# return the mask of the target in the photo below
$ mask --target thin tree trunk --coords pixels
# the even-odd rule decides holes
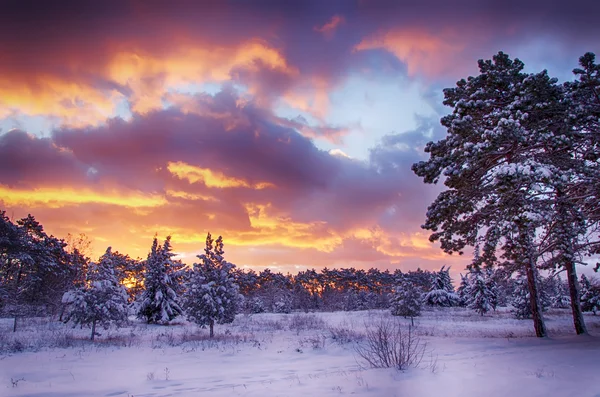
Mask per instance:
[[[16,332],[17,328],[17,321],[18,317],[16,314],[14,317],[13,328],[13,332]]]
[[[96,331],[95,333],[96,325],[96,320],[94,319],[92,323],[92,327],[91,340],[94,341],[95,339],[95,335]]]
[[[214,320],[210,320],[209,325],[209,337],[212,338],[214,337]]]
[[[581,308],[579,290],[576,270],[574,262],[569,261],[565,266],[567,274],[567,278],[569,287],[570,296],[572,313],[575,330],[578,335],[583,334],[587,334],[587,330]]]
[[[530,302],[535,331],[537,337],[547,337],[547,332],[542,313],[540,300],[538,287],[536,277],[536,270],[533,262],[531,259],[526,262],[526,272],[530,296]]]

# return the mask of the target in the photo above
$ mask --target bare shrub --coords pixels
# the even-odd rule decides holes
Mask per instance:
[[[177,342],[174,333],[171,331],[166,331],[158,334],[153,338],[152,343],[152,349],[159,349],[165,346],[172,347],[177,346]]]
[[[290,319],[289,326],[290,330],[295,330],[298,335],[300,331],[309,330],[316,330],[325,329],[326,325],[325,321],[321,318],[313,314],[307,314],[295,313]]]
[[[372,324],[365,324],[366,331],[364,342],[355,344],[355,351],[370,367],[377,368],[395,368],[399,370],[404,370],[410,367],[416,367],[420,364],[426,349],[426,345],[413,331],[411,326],[403,327],[399,322],[389,318],[381,317]]]
[[[332,340],[333,340],[340,345],[342,345],[362,341],[365,335],[353,329],[341,326],[337,327],[329,327],[328,331],[329,331]]]
[[[325,348],[325,343],[326,339],[324,336],[314,335],[303,339],[299,341],[299,347],[301,348],[307,345],[311,347],[315,350],[321,349]]]

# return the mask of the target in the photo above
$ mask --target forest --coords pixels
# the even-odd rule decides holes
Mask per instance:
[[[524,73],[524,63],[500,52],[490,60],[479,60],[480,75],[458,81],[455,88],[444,89],[444,104],[453,110],[440,121],[447,131],[446,137],[423,148],[430,159],[413,164],[412,171],[428,184],[444,183],[445,189],[429,207],[423,228],[431,232],[430,241],[439,243],[443,252],[463,254],[465,248],[473,248],[473,257],[455,290],[447,268],[437,271],[417,270],[408,272],[353,268],[306,270],[293,275],[239,268],[225,260],[224,238],[207,235],[204,252],[191,267],[175,259],[170,236],[162,242],[155,236],[146,259],[133,259],[108,247],[96,261],[86,256],[83,239],[66,241],[48,234],[33,215],[13,222],[4,211],[0,213],[0,309],[5,317],[14,318],[13,330],[17,331],[19,318],[50,315],[70,324],[91,326],[91,339],[96,335],[96,327],[126,324],[132,314],[149,324],[168,324],[180,315],[212,332],[215,324],[232,323],[237,313],[332,311],[383,309],[404,317],[418,316],[423,306],[466,306],[481,315],[508,305],[517,318],[532,318],[537,337],[547,336],[543,313],[548,307],[570,307],[576,334],[588,333],[582,313],[600,311],[600,286],[595,279],[577,275],[577,268],[600,254],[599,222],[600,168],[600,68],[591,52],[581,56],[572,81],[561,83],[546,72]]]

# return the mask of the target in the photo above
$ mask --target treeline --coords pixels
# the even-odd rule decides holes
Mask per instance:
[[[240,269],[225,260],[224,242],[222,236],[214,240],[208,233],[203,254],[198,256],[199,261],[189,267],[174,258],[170,236],[161,243],[155,237],[146,259],[134,259],[108,248],[95,262],[81,253],[77,242],[69,243],[45,233],[42,225],[31,215],[14,223],[0,211],[0,311],[15,318],[15,331],[18,317],[40,315],[56,315],[62,321],[91,326],[93,339],[96,334],[96,327],[126,324],[132,314],[148,323],[165,324],[181,316],[209,328],[212,336],[214,325],[232,322],[237,313],[289,313],[295,311],[348,311],[391,308],[392,314],[413,317],[420,314],[423,305],[443,307],[460,306],[471,308],[482,315],[501,306],[511,305],[517,318],[530,318],[532,314],[528,298],[527,285],[523,277],[513,277],[503,268],[480,268],[472,265],[455,291],[448,269],[444,267],[435,272],[419,269],[407,272],[372,269],[366,270],[352,268],[308,270],[293,275],[265,270]],[[569,306],[568,285],[557,276],[538,276],[543,311],[550,307],[562,308]],[[594,311],[600,310],[600,288],[582,276],[582,303],[584,310]]]

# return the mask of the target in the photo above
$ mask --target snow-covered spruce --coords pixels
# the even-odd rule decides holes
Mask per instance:
[[[581,302],[582,310],[588,312],[593,312],[595,315],[600,309],[600,286],[597,284],[593,284],[585,275],[581,275]]]
[[[239,309],[240,301],[239,287],[234,280],[233,271],[236,266],[224,260],[223,240],[220,235],[213,245],[213,240],[209,232],[206,241],[205,253],[198,256],[200,262],[194,264],[189,278],[184,296],[184,306],[188,319],[204,327],[208,326],[210,331],[210,337],[214,337],[214,323],[220,324],[231,323]]]
[[[66,306],[66,311],[64,315],[64,322],[70,322],[74,325],[82,325],[91,326],[91,340],[95,340],[97,324],[107,329],[114,324],[118,326],[127,322],[128,311],[127,298],[127,293],[124,286],[120,284],[114,272],[113,263],[109,260],[109,256],[104,255],[99,262],[90,264],[85,284],[79,288],[66,292],[63,296],[62,301]],[[109,247],[106,252],[111,252]]]
[[[420,315],[422,306],[423,298],[421,290],[413,283],[408,280],[402,280],[395,288],[391,298],[391,314],[395,316],[402,316],[405,318],[411,318],[411,323],[414,323],[413,318]]]
[[[180,293],[184,265],[179,261],[172,260],[173,254],[169,235],[162,246],[159,246],[155,236],[152,247],[145,264],[144,283],[144,290],[140,297],[137,313],[138,317],[146,320],[147,323],[166,324],[184,312],[179,303],[178,291]]]
[[[437,273],[435,273],[430,291],[425,295],[424,299],[426,303],[432,306],[438,306],[445,307],[458,306],[459,302],[459,297],[455,292],[449,272],[450,268],[447,269],[446,270],[444,265]]]
[[[468,296],[467,300],[469,308],[474,310],[482,316],[486,313],[492,310],[492,304],[494,299],[492,297],[483,273],[479,269],[472,273],[470,279],[470,284],[468,290]]]

